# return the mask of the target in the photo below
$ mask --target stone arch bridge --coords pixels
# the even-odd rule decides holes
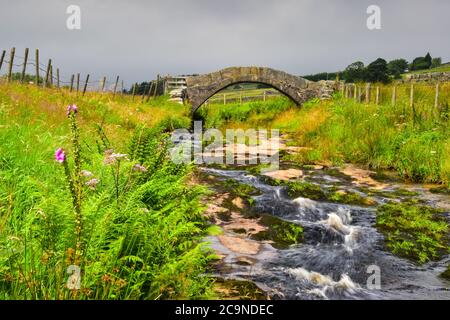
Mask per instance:
[[[193,115],[199,107],[212,96],[223,89],[231,85],[241,83],[259,83],[267,85],[276,89],[287,96],[298,105],[302,105],[306,101],[312,98],[328,95],[334,89],[322,83],[312,82],[300,77],[289,74],[285,72],[263,67],[231,67],[222,70],[203,75],[187,77],[186,82],[187,86],[186,93],[186,97],[192,106],[191,111]]]

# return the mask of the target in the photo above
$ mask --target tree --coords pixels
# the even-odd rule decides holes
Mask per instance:
[[[345,70],[343,76],[346,82],[353,82],[364,81],[365,77],[365,72],[364,63],[360,61],[358,61],[349,65]]]
[[[367,66],[365,74],[365,80],[369,82],[381,82],[385,83],[389,82],[389,80],[387,64],[386,60],[382,59],[383,58],[378,58]]]
[[[430,54],[428,52],[427,55],[424,57],[416,57],[410,65],[409,69],[412,71],[415,70],[421,70],[428,69],[431,67],[432,63],[432,59]]]
[[[427,64],[428,68],[430,68],[432,64],[432,58],[429,52],[428,52],[424,58],[425,63]]]
[[[442,59],[439,57],[435,58],[432,59],[431,68],[436,68],[440,66],[441,66],[442,62]]]
[[[395,59],[389,62],[387,65],[388,74],[394,76],[394,78],[399,78],[401,74],[405,72],[408,67],[408,62],[404,59],[400,58],[402,59]]]

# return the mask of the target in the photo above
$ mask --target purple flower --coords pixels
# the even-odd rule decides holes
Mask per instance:
[[[68,105],[66,115],[67,113],[67,117],[69,117],[73,111],[73,114],[76,114],[78,109],[76,108],[78,107],[74,104],[72,105]]]
[[[66,157],[66,156],[62,148],[58,148],[55,153],[55,160],[60,163],[63,163],[65,161]]]

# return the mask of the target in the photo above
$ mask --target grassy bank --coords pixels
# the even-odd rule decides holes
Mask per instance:
[[[449,118],[450,84],[441,84],[440,103],[438,109],[434,109],[434,87],[418,84],[415,89],[415,103],[413,107],[409,107],[409,86],[401,86],[397,87],[397,102],[395,106],[390,104],[391,87],[387,86],[381,88],[381,105],[358,103],[351,99],[345,99],[338,94],[330,101],[322,101],[314,100],[307,103],[301,108],[294,107],[286,97],[264,102],[257,102],[222,106],[218,105],[211,105],[206,108],[202,107],[200,111],[208,127],[231,128],[278,128],[293,139],[292,144],[305,147],[302,152],[288,159],[301,164],[325,163],[339,165],[345,162],[366,165],[375,169],[387,169],[394,170],[402,177],[410,181],[450,184],[450,151]]]
[[[0,83],[0,299],[154,299],[203,298],[211,296],[211,280],[203,275],[207,268],[210,253],[199,241],[206,233],[206,224],[202,214],[203,207],[199,200],[205,191],[201,187],[188,185],[187,180],[192,172],[189,166],[175,164],[168,160],[168,147],[164,132],[190,123],[184,106],[169,103],[163,98],[143,104],[128,97],[115,97],[90,93],[83,97],[63,91]],[[77,104],[77,112],[71,111],[68,118],[65,107]],[[54,151],[63,148],[56,156]]]

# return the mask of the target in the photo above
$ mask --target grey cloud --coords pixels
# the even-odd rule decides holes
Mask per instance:
[[[411,59],[428,51],[434,56],[441,56],[445,62],[450,60],[450,42],[447,37],[450,30],[450,2],[445,0],[412,1],[408,0],[248,0],[215,1],[211,0],[120,1],[116,0],[18,0],[12,1],[0,0],[0,50],[15,46],[19,54],[25,47],[40,48],[44,59],[52,58],[67,79],[72,72],[90,73],[94,79],[105,75],[111,78],[118,74],[128,83],[152,79],[157,74],[203,73],[234,65],[262,65],[281,69],[294,74],[303,74],[342,69],[354,60],[361,60],[367,63],[378,57],[389,59],[400,57]],[[67,17],[65,10],[69,4],[80,5],[82,12],[82,31],[67,31],[65,24]],[[382,30],[370,31],[366,28],[366,8],[371,4],[380,5],[382,12]]]

